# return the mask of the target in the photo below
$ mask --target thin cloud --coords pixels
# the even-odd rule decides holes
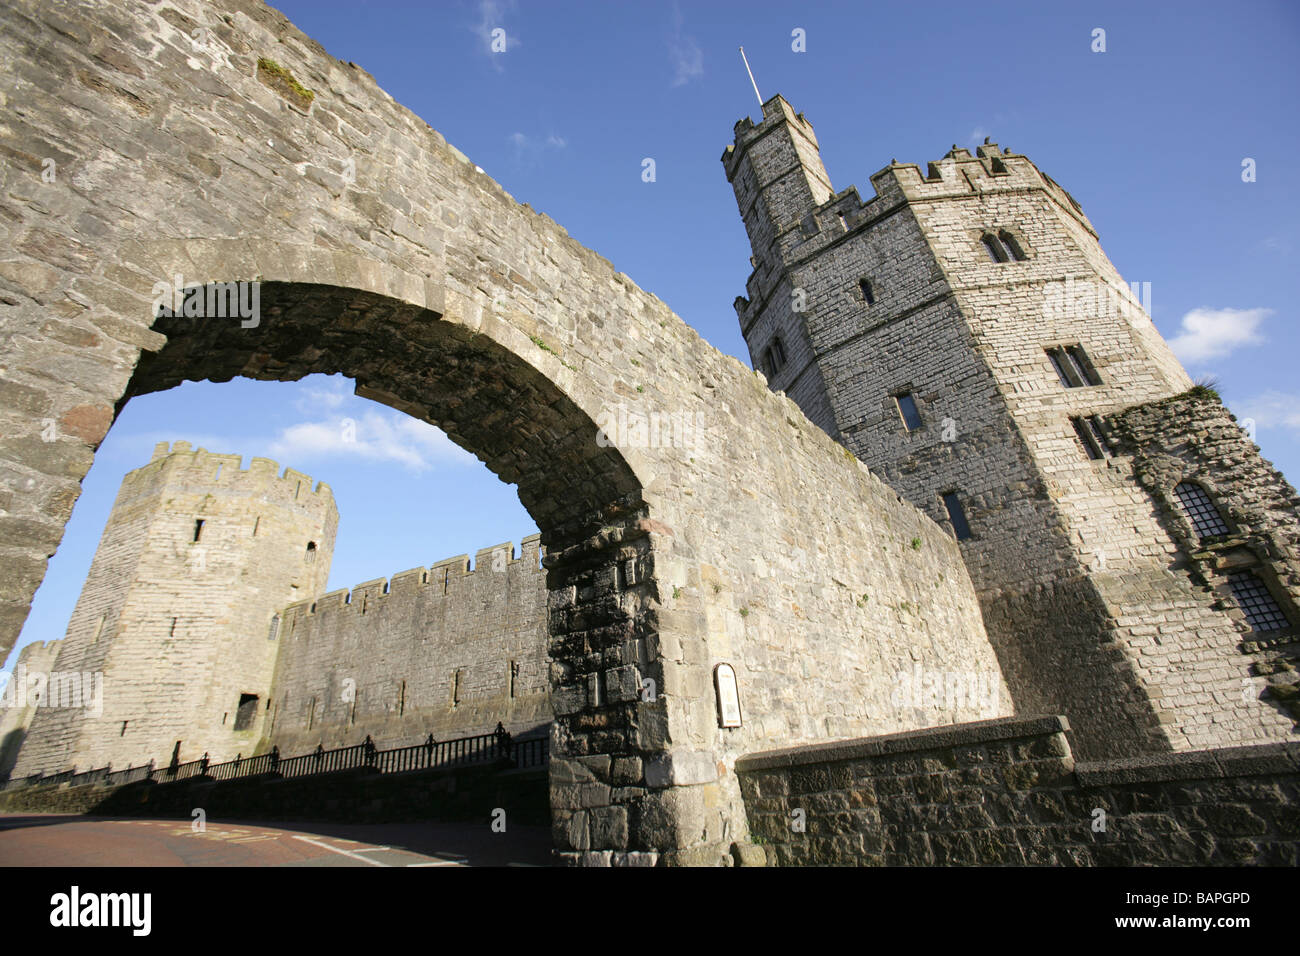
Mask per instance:
[[[1240,347],[1264,343],[1264,338],[1258,329],[1263,320],[1273,312],[1269,309],[1201,309],[1190,310],[1181,320],[1181,331],[1169,341],[1170,348],[1183,363],[1197,364],[1212,359],[1225,358]]]
[[[564,138],[552,133],[544,137],[532,137],[522,132],[517,131],[509,136],[508,140],[514,148],[514,158],[516,163],[531,164],[540,159],[544,152],[561,150],[567,147],[567,143]]]
[[[1287,393],[1275,390],[1270,390],[1235,405],[1234,411],[1239,419],[1253,419],[1258,429],[1280,428],[1293,431],[1300,435],[1300,394]]]
[[[674,3],[673,12],[673,30],[668,40],[669,57],[674,71],[673,87],[681,86],[704,73],[702,51],[694,37],[687,35],[683,32],[684,20],[679,7]]]
[[[354,416],[298,423],[282,430],[270,447],[277,458],[299,461],[333,458],[348,458],[397,463],[417,473],[440,465],[464,465],[476,463],[476,458],[455,444],[440,430],[429,424],[399,413],[368,410]]]

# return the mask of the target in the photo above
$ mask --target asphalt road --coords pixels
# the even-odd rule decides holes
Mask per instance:
[[[200,831],[189,821],[48,814],[0,815],[0,866],[58,866],[205,867],[238,866],[377,867],[550,866],[552,842],[549,828],[509,826],[506,833],[494,833],[487,821],[481,824],[400,823],[355,825],[311,823],[264,823],[207,821]]]

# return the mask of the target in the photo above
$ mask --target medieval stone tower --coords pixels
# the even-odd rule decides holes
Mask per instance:
[[[264,730],[278,646],[275,632],[277,610],[325,589],[339,517],[329,487],[260,457],[242,471],[240,456],[211,454],[178,442],[156,446],[151,462],[125,476],[58,655],[56,670],[103,674],[102,714],[95,716],[85,708],[39,707],[13,773],[22,775],[75,765],[83,768],[146,763],[176,753],[183,762],[209,752],[214,761],[252,754]]]
[[[740,121],[722,158],[752,245],[754,271],[735,307],[755,366],[818,425],[958,538],[1018,713],[1067,714],[1081,755],[1103,757],[1287,739],[1292,718],[1261,702],[1245,639],[1294,630],[1300,566],[1296,561],[1295,492],[1262,459],[1216,401],[1206,404],[1104,253],[1077,201],[1026,158],[986,143],[973,155],[957,146],[926,170],[894,162],[870,178],[877,194],[864,202],[853,187],[835,193],[828,179],[811,125],[778,95],[764,104],[762,122]],[[1162,480],[1155,482],[1143,442],[1164,431]],[[1266,509],[1247,503],[1245,472],[1268,488]],[[1232,446],[1217,458],[1194,452],[1216,442]]]

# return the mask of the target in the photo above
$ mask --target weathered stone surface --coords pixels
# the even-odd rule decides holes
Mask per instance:
[[[753,839],[766,850],[767,860],[782,865],[1295,865],[1300,849],[1296,807],[1300,794],[1300,744],[1268,745],[1075,764],[1061,718],[1013,719],[894,736],[895,750],[946,769],[919,778],[885,752],[882,740],[846,741],[830,747],[803,747],[741,759],[737,764]],[[1011,757],[998,775],[972,780],[962,766],[962,752],[991,739],[1008,742]],[[879,812],[845,813],[841,809],[869,788]],[[794,826],[794,811],[802,811],[802,831]],[[842,769],[850,784],[831,782]]]

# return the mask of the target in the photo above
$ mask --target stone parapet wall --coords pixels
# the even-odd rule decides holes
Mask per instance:
[[[272,695],[272,714],[263,751],[274,743],[285,754],[311,751],[320,743],[327,749],[360,743],[368,735],[393,747],[423,742],[430,733],[440,740],[491,732],[499,721],[512,733],[535,731],[551,722],[545,573],[539,566],[539,536],[524,537],[518,556],[511,542],[479,551],[472,571],[466,554],[331,594],[284,609],[278,624],[280,649]]]
[[[770,865],[1296,865],[1300,858],[1300,744],[1276,744],[1075,764],[1067,721],[1058,716],[996,720],[750,755],[737,762],[753,840],[764,847]]]

